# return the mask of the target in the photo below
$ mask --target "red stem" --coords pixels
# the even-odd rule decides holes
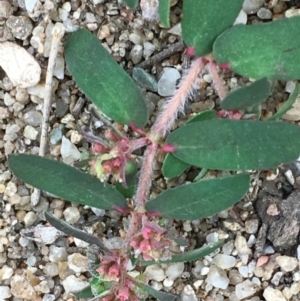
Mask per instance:
[[[215,87],[216,90],[221,100],[223,100],[226,96],[226,92],[224,88],[224,86],[220,77],[218,73],[217,66],[216,62],[214,60],[210,59],[208,65],[209,73],[211,74]]]

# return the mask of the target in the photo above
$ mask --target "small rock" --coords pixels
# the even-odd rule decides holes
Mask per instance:
[[[235,290],[236,295],[240,300],[246,298],[250,297],[256,293],[258,289],[258,286],[249,280],[248,279],[241,283],[236,285]]]
[[[241,265],[243,266],[239,266],[238,269],[239,273],[245,278],[248,278],[249,269],[248,266]]]
[[[4,103],[6,106],[10,106],[14,104],[16,100],[14,100],[16,99],[9,94],[10,93],[5,93],[4,96]]]
[[[238,235],[235,240],[235,246],[237,250],[240,255],[246,255],[251,253],[251,249],[249,247],[247,243],[246,238],[240,235]]]
[[[19,298],[23,300],[36,300],[37,296],[37,295],[33,287],[29,282],[28,278],[23,274],[21,275],[14,275],[11,279],[10,286],[11,284],[11,292],[14,297]]]
[[[30,226],[36,221],[37,217],[36,213],[35,213],[32,211],[31,211],[27,213],[24,218],[24,222],[26,226]]]
[[[174,263],[168,266],[165,271],[166,275],[171,279],[174,280],[180,277],[182,274],[184,270],[184,263],[182,262],[177,262],[179,263]]]
[[[80,213],[77,207],[69,207],[64,210],[63,214],[65,218],[67,223],[73,224],[77,222],[78,221],[80,217]]]
[[[12,12],[12,8],[10,2],[11,1],[7,1],[3,0],[5,1],[0,1],[0,19],[3,18],[8,19]]]
[[[64,79],[64,72],[65,66],[64,59],[62,54],[58,54],[56,58],[55,65],[53,73],[54,77],[55,76],[59,79]]]
[[[267,287],[264,291],[263,296],[266,300],[267,301],[286,301],[286,299],[279,290],[271,288],[272,287]]]
[[[70,268],[77,273],[82,273],[87,271],[87,264],[88,266],[87,258],[81,254],[79,253],[75,253],[73,254],[68,256],[68,263]]]
[[[276,261],[277,263],[284,272],[290,272],[295,270],[298,266],[298,260],[296,258],[287,256],[278,256],[276,259]]]
[[[245,0],[243,4],[243,9],[247,15],[252,14],[253,14],[257,12],[263,5],[264,4],[264,0]]]
[[[228,276],[227,278],[226,272],[214,265],[212,265],[206,279],[206,282],[217,288],[225,289],[228,287],[229,281]]]
[[[58,275],[59,273],[58,266],[55,264],[57,263],[47,262],[43,270],[46,275],[52,278],[53,277]]]
[[[14,272],[12,268],[6,265],[4,265],[0,270],[0,281],[2,281],[10,279],[13,274],[13,272]],[[2,296],[1,293],[0,296]]]
[[[160,265],[150,265],[152,266],[147,266],[145,271],[144,273],[145,277],[149,280],[154,280],[158,282],[162,282],[166,277],[164,270],[162,269]]]
[[[0,43],[0,67],[4,70],[14,86],[18,86],[22,88],[30,87],[36,85],[40,80],[41,73],[41,69],[39,65],[33,57],[22,47],[14,43],[10,42]]]
[[[49,249],[49,261],[57,263],[63,261],[67,259],[67,255],[66,248],[62,247],[58,247],[54,245],[51,245]]]
[[[10,298],[11,296],[11,294],[9,286],[0,286],[0,292],[1,300]]]
[[[229,272],[229,278],[230,284],[234,286],[242,282],[243,280],[243,278],[241,274],[235,269],[231,269]]]
[[[24,129],[24,130],[23,134],[25,138],[32,140],[36,140],[38,133],[38,131],[33,127],[29,125],[27,125]]]
[[[80,159],[80,153],[74,144],[68,139],[63,136],[62,139],[61,149],[61,153],[63,160],[63,162],[67,164],[71,164]]]
[[[25,7],[28,13],[29,12],[33,12],[35,6],[38,0],[25,0]]]
[[[255,234],[258,230],[259,223],[258,219],[252,219],[245,222],[245,231],[250,234]]]
[[[66,293],[79,291],[82,290],[88,286],[89,286],[89,282],[76,277],[74,275],[70,275],[64,280],[62,282],[64,288]]]
[[[62,139],[63,135],[63,125],[61,125],[58,127],[53,129],[50,133],[50,144],[55,145],[59,143]]]
[[[181,78],[180,74],[177,69],[166,67],[168,68],[164,68],[163,73],[158,82],[158,94],[162,96],[169,96],[173,95],[176,89],[177,80]]]
[[[141,61],[143,52],[143,47],[140,45],[135,45],[131,50],[130,55],[131,61],[132,59],[133,64],[137,64]]]
[[[136,33],[132,33],[129,35],[129,39],[133,44],[137,45],[141,45],[142,43],[142,39],[141,35],[140,35]]]
[[[33,26],[30,19],[28,17],[24,16],[10,16],[7,21],[6,24],[10,29],[13,35],[18,39],[24,40],[32,33],[33,27]]]
[[[273,277],[271,281],[271,283],[275,285],[276,286],[278,286],[281,278],[284,273],[282,272],[276,272]]]
[[[153,92],[157,92],[157,82],[155,78],[152,75],[140,68],[134,67],[136,68],[133,68],[132,76],[133,78],[140,87]]]
[[[181,36],[182,34],[182,32],[181,23],[177,23],[177,24],[168,30],[168,34],[169,33],[173,35]]]
[[[243,25],[247,24],[247,15],[244,10],[241,10],[234,23],[234,25],[241,24],[245,24]]]
[[[143,44],[144,49],[143,52],[144,58],[147,59],[152,55],[155,50],[155,46],[151,43],[150,42],[146,42],[144,43]]]
[[[259,9],[257,13],[257,16],[261,19],[263,20],[272,19],[273,14],[272,13],[270,10],[262,7],[262,8]]]
[[[181,301],[196,301],[198,300],[196,295],[193,289],[190,285],[186,285],[188,286],[185,286],[181,294]]]
[[[35,127],[40,125],[42,121],[42,114],[39,112],[35,110],[31,110],[24,114],[23,117],[24,121],[29,125]]]
[[[51,294],[44,294],[42,301],[53,301],[57,299],[55,295]]]
[[[237,260],[235,257],[222,254],[217,254],[213,259],[212,263],[219,267],[220,268],[224,270],[234,267],[237,261]]]

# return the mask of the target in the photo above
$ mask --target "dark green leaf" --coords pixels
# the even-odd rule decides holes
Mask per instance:
[[[294,90],[290,95],[288,99],[282,106],[274,115],[267,119],[270,120],[277,120],[279,119],[289,110],[296,100],[300,92],[300,86],[297,82]]]
[[[141,265],[144,266],[152,265],[157,263],[164,264],[172,263],[177,262],[190,262],[195,261],[208,255],[215,251],[216,249],[220,248],[223,243],[223,241],[217,241],[219,242],[209,244],[201,247],[201,248],[189,251],[179,254],[173,255],[171,259],[170,260],[162,261],[142,261]]]
[[[72,293],[74,294],[76,298],[88,298],[93,297],[93,294],[91,290],[91,286],[89,286],[80,291],[76,293]]]
[[[182,31],[183,38],[186,44],[195,48],[195,56],[202,56],[211,52],[212,51],[213,43],[217,37],[219,35],[226,29],[231,26],[232,26],[241,9],[242,9],[243,0],[200,0],[183,0],[183,8]]]
[[[241,199],[248,190],[250,178],[248,174],[240,174],[228,177],[205,180],[191,184],[187,184],[182,186],[166,190],[157,197],[147,202],[146,207],[147,212],[159,214],[160,216],[177,219],[188,220],[193,220],[208,217],[233,205]]]
[[[39,189],[46,191],[59,197],[75,203],[86,205],[97,208],[104,209],[112,209],[118,207],[123,209],[127,208],[127,203],[124,197],[116,190],[107,184],[105,186],[98,178],[82,172],[70,166],[60,162],[45,158],[33,155],[21,154],[13,154],[8,157],[9,166],[15,175],[23,181]]]
[[[139,1],[140,0],[123,0],[123,1],[128,7],[132,9],[136,7]]]
[[[49,212],[45,212],[44,214],[47,221],[53,226],[59,230],[67,234],[68,235],[72,236],[86,242],[90,244],[94,244],[98,246],[103,250],[108,253],[110,253],[110,251],[109,251],[98,237],[94,236],[76,228],[70,225],[64,221],[57,218],[50,213]]]
[[[162,168],[162,173],[164,177],[169,178],[173,178],[182,174],[190,165],[182,161],[177,158],[171,153],[170,153],[168,154],[167,154],[164,160]],[[216,111],[212,110],[208,110],[201,112],[189,119],[186,123],[187,124],[194,122],[201,121],[209,120],[215,118],[216,116]]]
[[[221,104],[221,108],[227,110],[232,110],[237,109],[235,110],[247,109],[248,107],[252,107],[266,100],[270,93],[271,85],[267,78],[263,78],[258,80],[251,84],[238,89],[228,94],[228,96],[223,100]]]
[[[159,0],[159,6],[158,11],[160,20],[164,27],[170,27],[170,10],[171,0]]]
[[[131,122],[139,127],[143,127],[147,123],[148,115],[146,105],[144,100],[140,91],[128,75],[115,61],[101,44],[97,37],[87,30],[81,29],[68,36],[65,52],[65,56],[68,67],[70,71],[80,88],[101,111],[109,117],[120,123],[127,124]]]
[[[288,80],[293,80],[300,79],[300,67],[299,69],[300,47],[299,31],[300,25],[300,16],[290,18],[285,18],[275,21],[267,23],[262,23],[251,25],[237,25],[227,30],[218,37],[215,42],[213,48],[213,55],[217,62],[221,64],[229,64],[233,71],[247,77],[258,79],[264,77],[271,79]]]
[[[154,289],[150,286],[146,284],[135,279],[136,284],[143,290],[147,292],[147,293],[151,295],[155,298],[161,301],[177,301],[179,300],[178,296],[174,295],[174,294],[158,291]]]
[[[268,169],[277,167],[281,163],[288,163],[298,158],[300,147],[300,127],[282,122],[233,120],[217,119],[189,124],[176,130],[168,136],[167,143],[174,145],[176,149],[173,154],[180,159],[190,164],[210,169],[227,170],[237,170]]]
[[[130,161],[127,165],[125,170],[126,176],[126,180],[127,188],[123,187],[122,183],[119,183],[119,181],[116,185],[116,189],[126,198],[132,198],[134,194],[137,181],[137,168],[136,164],[132,161]]]

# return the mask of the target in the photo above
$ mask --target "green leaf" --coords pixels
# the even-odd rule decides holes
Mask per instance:
[[[296,100],[300,92],[300,87],[299,83],[296,83],[294,91],[291,93],[288,99],[282,106],[274,115],[267,119],[270,120],[277,120],[279,119],[289,110]]]
[[[193,220],[208,217],[233,205],[241,199],[248,190],[250,178],[248,174],[239,174],[237,175],[228,177],[205,180],[191,184],[189,184],[167,190],[163,192],[154,199],[151,200],[146,203],[146,208],[147,212],[159,214],[160,216],[177,219],[188,220]]]
[[[287,163],[297,159],[299,155],[300,145],[300,127],[282,122],[233,120],[218,119],[189,124],[176,130],[168,136],[167,143],[175,146],[176,150],[173,154],[181,160],[193,165],[209,169],[228,170],[239,170],[268,169],[277,167],[281,163]]]
[[[68,235],[72,236],[86,242],[90,244],[94,244],[98,246],[103,250],[108,253],[110,253],[110,251],[109,251],[98,237],[94,236],[76,228],[70,225],[64,221],[57,218],[49,212],[45,212],[44,214],[47,221],[53,226],[59,230],[67,234]]]
[[[129,161],[125,168],[127,188],[123,187],[122,183],[119,183],[119,181],[116,185],[116,189],[126,198],[132,198],[134,194],[137,181],[137,167],[134,161]]]
[[[237,110],[246,109],[253,106],[258,104],[266,100],[270,93],[271,85],[267,78],[263,78],[256,81],[247,86],[238,89],[228,94],[228,96],[223,100],[221,104],[221,108],[227,110],[232,110],[236,109]]]
[[[135,283],[144,291],[151,295],[155,298],[161,301],[178,301],[179,299],[179,297],[173,294],[164,292],[158,291],[154,289],[150,286],[146,284],[135,279]]]
[[[131,122],[139,127],[143,127],[146,123],[148,118],[148,114],[145,102],[140,91],[128,75],[115,61],[101,44],[97,37],[87,30],[81,29],[68,36],[65,52],[65,56],[68,68],[80,88],[101,111],[109,117],[122,124],[128,124]]]
[[[60,162],[45,158],[33,155],[21,154],[14,154],[8,156],[8,163],[10,168],[16,176],[25,182],[39,189],[46,191],[59,197],[75,203],[86,205],[97,208],[104,209],[112,209],[118,207],[123,209],[127,208],[127,203],[124,197],[116,190],[107,184],[105,186],[98,178],[82,172],[70,166]]]
[[[159,0],[159,9],[158,7],[159,18],[164,27],[170,27],[170,10],[171,0]]]
[[[127,6],[132,9],[134,9],[137,5],[139,1],[140,0],[122,0],[126,5]]]
[[[219,241],[215,243],[210,243],[197,249],[189,251],[179,254],[173,255],[171,259],[163,261],[142,261],[141,264],[142,266],[146,266],[155,264],[159,263],[161,264],[165,264],[177,262],[190,262],[195,261],[208,255],[215,251],[216,249],[220,248],[223,243],[223,241]]]
[[[242,9],[243,0],[213,0],[215,1],[207,0],[183,0],[183,7],[182,32],[184,41],[187,45],[195,48],[195,56],[202,56],[211,52],[213,47],[213,43],[217,37],[219,35],[226,29],[231,26],[232,26],[241,9]]]
[[[168,153],[165,158],[163,164],[162,168],[162,172],[163,176],[170,179],[178,176],[182,174],[190,165],[182,161],[175,157],[172,153]],[[201,121],[209,120],[215,118],[216,116],[216,111],[212,110],[208,110],[201,112],[189,119],[186,123],[187,124],[194,122]]]
[[[256,79],[266,77],[270,79],[287,80],[293,80],[300,79],[300,70],[299,66],[300,48],[299,30],[300,26],[300,16],[290,18],[285,18],[267,23],[262,23],[251,25],[237,25],[227,30],[218,37],[215,42],[213,48],[213,56],[219,64],[230,64],[231,70],[244,76]]]
[[[73,293],[73,296],[74,294],[76,298],[88,298],[93,297],[93,294],[91,290],[91,286],[90,285],[80,291],[76,293]]]

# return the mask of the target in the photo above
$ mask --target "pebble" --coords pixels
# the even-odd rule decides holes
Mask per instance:
[[[57,78],[60,79],[64,79],[65,62],[62,54],[59,53],[56,58],[55,62],[55,66],[53,71],[53,75]]]
[[[25,138],[32,140],[36,140],[38,133],[38,131],[33,127],[29,125],[25,126],[23,134]]]
[[[247,243],[246,238],[238,234],[235,240],[235,247],[240,255],[246,255],[251,253],[251,249],[249,247]]]
[[[0,64],[1,68],[5,71],[10,80],[14,86],[18,86],[22,88],[30,87],[36,85],[40,81],[41,73],[41,68],[40,66],[31,54],[30,54],[22,47],[14,43],[10,42],[0,43]]]
[[[25,0],[25,7],[28,13],[29,12],[33,12],[35,6],[38,0]]]
[[[42,114],[39,112],[35,110],[30,111],[26,112],[23,116],[24,121],[29,125],[35,127],[40,125],[42,121]]]
[[[272,278],[271,281],[271,283],[275,285],[276,286],[278,286],[281,278],[284,273],[282,272],[276,272]]]
[[[182,34],[182,30],[181,23],[177,23],[177,24],[168,30],[168,34],[169,33],[173,35],[181,36]]]
[[[181,297],[180,301],[197,301],[198,299],[191,285],[186,285],[183,290],[180,297]]]
[[[155,50],[155,46],[151,43],[150,42],[147,42],[143,43],[143,55],[145,59],[147,59],[152,55]]]
[[[231,269],[229,272],[229,278],[230,284],[235,286],[236,285],[242,282],[243,280],[243,278],[241,274],[235,269]]]
[[[256,293],[259,287],[255,284],[249,280],[248,279],[243,282],[236,285],[235,290],[236,295],[240,300],[243,299],[250,297]]]
[[[229,281],[228,276],[227,278],[226,272],[214,265],[212,265],[206,279],[206,282],[217,288],[225,289],[228,287]]]
[[[175,263],[168,266],[165,271],[166,276],[170,279],[174,280],[180,277],[182,274],[184,270],[184,263],[182,262],[177,262],[179,263]]]
[[[11,15],[12,9],[12,7],[10,1],[1,1],[0,10],[0,19],[3,18],[7,19]]]
[[[58,247],[54,245],[51,245],[49,249],[49,260],[52,262],[56,263],[61,262],[67,259],[67,255],[66,248],[62,247]]]
[[[50,133],[50,144],[55,145],[59,143],[62,139],[63,135],[63,125],[61,125],[57,127],[52,129],[52,131]]]
[[[74,144],[68,139],[64,136],[62,138],[61,150],[61,154],[63,159],[63,162],[67,164],[71,164],[80,159],[81,154],[80,153]]]
[[[30,19],[28,17],[24,16],[10,16],[7,21],[6,24],[10,29],[15,38],[19,39],[24,40],[32,33],[33,27],[33,26]]]
[[[35,212],[31,211],[27,213],[24,218],[24,222],[26,226],[30,226],[37,220],[37,216]]]
[[[133,64],[137,64],[141,61],[143,53],[143,47],[140,45],[136,45],[131,49],[130,53],[130,57],[133,63]]]
[[[236,19],[234,23],[234,25],[240,24],[244,24],[244,26],[247,22],[247,15],[243,9],[239,12],[239,14]]]
[[[231,240],[227,242],[223,245],[222,250],[222,252],[226,255],[230,255],[232,252],[234,248],[234,242],[235,241]]]
[[[257,13],[257,16],[261,19],[263,20],[272,19],[273,14],[272,13],[270,10],[262,7],[262,8],[259,9]]]
[[[82,273],[87,271],[87,264],[88,266],[87,258],[81,254],[79,253],[75,253],[73,254],[68,256],[68,262],[70,269],[71,269],[77,273]]]
[[[14,275],[11,279],[10,286],[11,284],[11,292],[12,294],[15,298],[19,298],[23,300],[36,300],[37,295],[33,287],[29,282],[29,279],[24,275],[26,274],[22,274],[20,275]]]
[[[0,270],[0,281],[2,281],[10,279],[14,272],[12,268],[6,265],[4,265]],[[1,293],[0,295],[1,297]]]
[[[258,219],[252,219],[245,222],[245,231],[250,234],[255,234],[258,230],[259,223]]]
[[[47,262],[43,270],[46,275],[50,277],[53,277],[58,275],[59,273],[58,266],[55,264],[57,263]]]
[[[241,265],[243,266],[238,267],[238,270],[241,275],[245,278],[248,278],[248,275],[249,271],[248,266],[247,266]]]
[[[264,290],[263,295],[263,296],[266,300],[267,301],[286,301],[286,299],[280,291],[271,287],[268,287]]]
[[[158,282],[162,282],[166,277],[164,270],[162,269],[160,265],[150,265],[152,266],[147,266],[144,273],[145,277],[149,280],[154,280]]]
[[[80,213],[77,207],[69,207],[64,210],[63,214],[67,223],[72,224],[76,223],[79,219],[80,217]]]
[[[247,15],[256,13],[263,5],[264,4],[264,0],[245,0],[243,4],[243,9]]]
[[[0,286],[0,292],[1,300],[10,298],[11,296],[11,294],[9,286]]]
[[[169,96],[173,95],[176,89],[177,81],[181,77],[179,72],[177,69],[168,67],[163,69],[163,73],[158,82],[158,94],[162,96]]]
[[[45,294],[43,297],[42,301],[55,301],[53,300],[57,299],[55,295],[51,294]]]
[[[276,261],[277,263],[284,272],[290,272],[295,270],[298,266],[298,260],[296,258],[287,256],[283,255],[285,256],[278,256],[276,259]]]
[[[158,86],[157,88],[157,83],[156,79],[152,75],[145,71],[143,70],[145,69],[135,67],[134,69],[133,67],[132,76],[133,78],[136,82],[138,86],[145,89],[153,92],[157,92]]]
[[[237,262],[237,260],[235,257],[222,254],[217,254],[213,259],[212,263],[219,267],[220,268],[224,270],[234,267]]]
[[[76,277],[73,275],[69,275],[71,276],[66,277],[66,279],[62,281],[62,284],[64,288],[66,293],[74,292],[82,290],[88,286],[89,286],[89,282]]]

